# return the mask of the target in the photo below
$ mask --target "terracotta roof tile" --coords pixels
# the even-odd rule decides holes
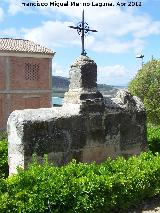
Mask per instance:
[[[51,50],[45,47],[28,40],[21,39],[5,38],[0,38],[0,51],[7,52],[17,52],[34,53],[50,54],[54,54],[55,53]]]

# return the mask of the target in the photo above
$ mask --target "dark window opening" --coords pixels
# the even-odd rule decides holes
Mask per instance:
[[[39,79],[39,64],[37,64],[25,63],[25,80],[29,80],[38,81]]]

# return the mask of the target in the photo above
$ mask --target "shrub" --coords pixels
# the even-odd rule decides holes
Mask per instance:
[[[123,212],[131,205],[141,201],[144,198],[153,196],[160,193],[160,155],[158,154],[154,155],[150,153],[144,153],[137,157],[132,157],[127,160],[121,157],[115,160],[108,159],[103,163],[99,165],[94,164],[89,164],[77,163],[73,161],[67,165],[59,168],[49,165],[47,162],[43,165],[39,165],[35,162],[29,166],[29,169],[25,171],[19,170],[18,174],[10,177],[6,180],[2,179],[0,198],[0,212],[4,213],[11,212],[25,212],[30,213],[41,212],[48,213],[46,212],[63,213],[81,213],[89,212],[98,213]]]
[[[7,132],[3,131],[0,131],[0,141],[3,140],[7,140]]]
[[[4,178],[8,177],[8,149],[7,140],[3,138],[4,139],[0,140],[0,178]]]
[[[154,59],[145,64],[144,65],[141,70],[139,70],[137,74],[133,80],[130,83],[128,87],[129,91],[134,95],[138,96],[143,102],[147,111],[147,113],[148,121],[154,124],[160,124],[160,96],[159,92],[160,72],[160,61]]]
[[[160,154],[160,127],[156,126],[158,127],[148,127],[147,130],[147,138],[149,149],[150,150],[154,153],[159,152]]]

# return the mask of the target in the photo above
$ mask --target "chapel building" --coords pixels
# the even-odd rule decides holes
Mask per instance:
[[[55,53],[49,49],[33,42],[28,40],[20,39],[4,38],[0,38],[0,130],[6,130],[7,120],[11,112],[15,110],[19,110],[29,108],[41,108],[52,107],[52,59]]]

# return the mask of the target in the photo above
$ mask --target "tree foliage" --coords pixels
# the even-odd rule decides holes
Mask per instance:
[[[138,96],[143,102],[145,106],[147,113],[148,121],[154,124],[160,124],[160,60],[156,60],[154,59],[143,65],[142,69],[140,69],[134,79],[130,82],[129,87],[128,87],[130,92],[134,95]]]

